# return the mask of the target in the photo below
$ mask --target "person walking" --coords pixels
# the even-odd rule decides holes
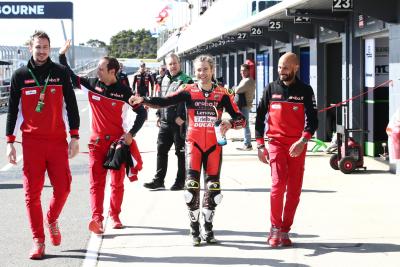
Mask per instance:
[[[240,70],[242,79],[239,84],[235,89],[235,93],[238,99],[237,103],[240,111],[246,119],[247,123],[244,129],[244,139],[243,146],[236,149],[244,151],[248,151],[252,150],[251,137],[249,114],[252,107],[254,98],[256,85],[254,79],[250,77],[250,66],[247,64],[242,64]],[[244,98],[241,102],[239,98]]]
[[[193,246],[198,246],[201,242],[201,238],[208,243],[216,243],[213,230],[213,222],[216,206],[221,203],[222,197],[220,183],[220,175],[222,160],[222,147],[217,142],[215,130],[215,122],[219,127],[223,136],[230,129],[240,129],[246,125],[245,119],[238,109],[231,96],[229,90],[212,82],[212,78],[214,73],[214,62],[211,56],[207,55],[200,55],[194,61],[195,75],[198,82],[181,87],[178,91],[171,95],[164,97],[152,97],[154,98],[135,96],[131,97],[130,101],[131,105],[140,104],[149,105],[150,107],[159,106],[164,107],[178,104],[179,103],[186,103],[187,109],[188,128],[186,138],[186,164],[185,201],[189,210],[190,228]],[[200,234],[200,176],[202,167],[204,171],[204,192],[201,212],[204,223],[202,229],[204,230]],[[224,110],[231,116],[230,120],[221,120],[222,113]]]
[[[132,87],[133,93],[138,95],[141,96],[153,96],[154,86],[154,80],[151,74],[147,71],[146,70],[146,65],[143,61],[142,63],[141,61],[139,71],[134,74],[133,79]]]
[[[117,79],[124,85],[130,88],[130,85],[127,73],[124,71],[124,67],[123,63],[119,62],[120,68],[117,74]]]
[[[289,234],[300,199],[304,170],[307,143],[318,127],[317,111],[313,89],[295,77],[299,67],[298,57],[293,53],[289,52],[281,56],[278,63],[278,69],[279,79],[269,84],[265,90],[257,108],[255,130],[258,152],[258,157],[261,162],[269,164],[271,168],[272,183],[270,196],[271,206],[271,228],[267,242],[271,247],[286,246],[291,246],[292,244]],[[269,142],[265,147],[264,133]]]
[[[159,132],[157,142],[157,167],[154,179],[150,182],[144,183],[144,187],[153,190],[165,189],[164,182],[168,166],[168,153],[173,143],[175,146],[175,151],[178,161],[178,168],[175,181],[170,189],[173,191],[181,190],[184,188],[185,176],[185,141],[184,136],[185,128],[186,112],[184,103],[179,103],[179,104],[159,109],[156,114],[158,118],[157,125],[159,128]],[[162,80],[160,94],[160,96],[166,96],[175,93],[181,85],[193,83],[192,79],[187,75],[181,71],[180,62],[179,58],[176,54],[172,53],[165,58],[168,73]]]
[[[129,104],[128,101],[132,93],[129,87],[125,86],[116,78],[119,68],[119,62],[114,57],[104,57],[99,60],[96,78],[79,77],[72,72],[68,65],[65,54],[71,46],[69,39],[59,51],[59,61],[70,71],[73,84],[88,94],[89,102],[91,110],[91,134],[89,144],[90,193],[90,201],[92,213],[92,219],[89,224],[89,230],[96,234],[100,234],[104,233],[103,222],[104,218],[103,213],[103,207],[107,170],[103,165],[107,157],[111,144],[120,139],[123,139],[125,144],[131,145],[136,134],[142,126],[147,117],[147,113],[143,107],[137,106],[132,108]],[[115,229],[122,229],[123,225],[119,217],[121,210],[124,192],[125,165],[123,163],[119,170],[110,170],[111,176],[110,216],[112,221],[112,227]],[[137,114],[134,120],[134,112]]]
[[[68,72],[65,67],[55,63],[49,58],[50,50],[50,38],[44,31],[37,31],[30,37],[29,50],[32,55],[27,65],[20,68],[14,72],[11,81],[10,94],[6,126],[7,152],[8,159],[11,164],[16,164],[16,151],[14,145],[18,129],[22,130],[23,176],[23,184],[28,217],[33,237],[33,246],[29,254],[29,259],[42,259],[45,254],[45,236],[43,224],[43,215],[41,203],[41,194],[44,184],[46,170],[53,189],[53,193],[45,220],[45,224],[48,229],[51,242],[55,247],[61,244],[61,233],[59,228],[58,219],[70,192],[71,176],[68,158],[74,157],[79,151],[79,130],[80,118],[76,99]],[[71,139],[69,144],[66,142],[68,128]],[[67,114],[68,124],[63,115]]]
[[[161,89],[162,81],[166,74],[167,70],[165,65],[161,65],[158,70],[158,75],[156,75],[155,82],[155,96],[161,96]]]

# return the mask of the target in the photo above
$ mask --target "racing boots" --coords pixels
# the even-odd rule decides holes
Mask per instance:
[[[214,244],[218,242],[215,238],[214,235],[213,229],[213,225],[212,223],[215,212],[214,210],[211,210],[204,208],[203,207],[202,212],[204,220],[203,230],[202,235],[202,239],[208,244]]]

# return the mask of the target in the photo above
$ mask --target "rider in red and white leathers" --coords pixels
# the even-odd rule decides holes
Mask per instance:
[[[212,218],[214,214],[215,207],[219,204],[222,198],[220,191],[220,174],[222,159],[222,147],[218,145],[215,133],[214,122],[220,118],[224,109],[231,117],[230,123],[233,129],[241,129],[246,125],[246,121],[227,89],[223,87],[213,84],[211,90],[207,90],[201,89],[197,83],[183,86],[175,93],[166,97],[143,98],[143,104],[153,107],[163,107],[177,104],[181,102],[185,102],[187,110],[187,115],[186,154],[186,168],[185,197],[191,222],[192,234],[195,237],[199,235],[200,193],[200,179],[201,167],[203,166],[205,173],[205,188],[202,207],[202,211],[206,219],[205,230],[212,234]]]

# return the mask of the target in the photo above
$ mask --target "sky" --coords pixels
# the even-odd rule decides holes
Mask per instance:
[[[55,0],[43,1],[38,0],[34,1],[22,1],[25,2],[73,2],[74,18],[74,41],[75,45],[86,42],[91,39],[97,39],[109,44],[111,36],[116,35],[119,31],[132,29],[134,31],[144,28],[153,31],[157,25],[156,18],[160,11],[168,4],[170,0],[67,0]],[[52,47],[59,47],[64,44],[64,37],[61,25],[61,20],[25,19],[0,19],[0,45],[17,46],[22,46],[29,38],[35,30],[44,30],[49,34]],[[71,20],[64,20],[67,38],[71,38]],[[17,0],[9,1],[0,0],[0,4],[6,2],[13,2]]]

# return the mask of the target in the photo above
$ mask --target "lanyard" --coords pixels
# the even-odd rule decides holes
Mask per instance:
[[[44,104],[44,99],[46,90],[50,76],[50,73],[49,73],[45,81],[45,84],[42,89],[40,93],[40,94],[39,98],[38,103],[35,109],[36,112],[41,112],[43,108]],[[40,85],[36,77],[32,71],[28,68],[29,73],[30,73],[34,80],[37,86],[40,87]]]

